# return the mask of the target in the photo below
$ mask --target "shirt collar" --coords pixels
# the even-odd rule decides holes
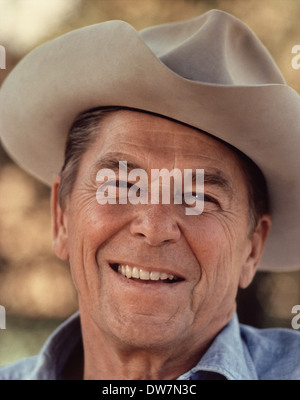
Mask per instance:
[[[78,347],[80,348],[82,344],[82,339],[80,321],[79,312],[76,312],[60,325],[58,327],[49,337],[42,348],[35,368],[32,372],[33,379],[49,379],[58,380],[63,379],[62,375],[65,364],[73,352],[78,351]]]
[[[237,315],[235,314],[231,320],[222,330],[217,336],[207,351],[196,366],[189,371],[177,379],[182,380],[187,379],[196,380],[200,378],[204,371],[206,379],[210,379],[210,372],[212,380],[217,375],[229,380],[256,380],[258,379],[256,371],[248,350],[245,344],[242,340],[240,332],[240,327]]]

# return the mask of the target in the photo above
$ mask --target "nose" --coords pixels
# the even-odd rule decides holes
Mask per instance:
[[[181,236],[181,232],[175,217],[165,205],[151,205],[146,208],[137,215],[132,221],[130,227],[130,231],[132,235],[142,237],[149,245],[158,247],[164,244],[177,242]]]

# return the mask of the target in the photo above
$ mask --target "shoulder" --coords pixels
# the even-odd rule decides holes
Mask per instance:
[[[0,380],[57,380],[61,379],[61,374],[66,362],[73,353],[80,350],[82,345],[82,339],[81,334],[79,313],[75,313],[60,325],[56,329],[48,338],[42,348],[38,355],[25,358],[0,368]]]
[[[36,368],[38,357],[33,355],[32,357],[25,358],[4,366],[0,368],[0,380],[29,380],[33,379],[33,372]]]
[[[241,324],[240,326],[242,339],[246,345],[257,372],[259,379],[264,380],[274,379],[287,380],[300,379],[300,332],[291,329],[279,328],[259,329]]]

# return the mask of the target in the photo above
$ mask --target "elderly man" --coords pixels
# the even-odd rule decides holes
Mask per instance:
[[[172,379],[215,380],[300,379],[300,337],[298,332],[284,329],[260,330],[239,324],[236,312],[236,292],[250,284],[257,269],[279,270],[299,268],[299,95],[287,86],[269,54],[252,32],[236,18],[221,11],[213,10],[193,20],[153,27],[138,33],[125,22],[112,21],[71,32],[36,49],[19,64],[4,83],[0,93],[1,113],[0,132],[3,144],[11,156],[24,168],[52,187],[54,251],[58,257],[69,260],[75,286],[78,292],[79,311],[55,331],[38,355],[0,369],[0,379]],[[169,171],[168,183],[152,171]],[[170,201],[162,201],[161,190],[169,188]],[[158,183],[158,197],[153,196],[153,179]]]

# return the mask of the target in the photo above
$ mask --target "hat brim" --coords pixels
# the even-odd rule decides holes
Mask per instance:
[[[291,88],[283,84],[254,85],[240,86],[213,84],[192,81],[177,74],[164,65],[147,46],[138,33],[128,24],[121,21],[111,21],[74,31],[51,41],[36,49],[23,59],[7,78],[0,90],[0,133],[3,146],[20,166],[50,186],[54,176],[59,173],[63,163],[66,137],[75,118],[81,112],[95,107],[116,105],[146,110],[172,118],[208,132],[239,149],[251,158],[262,170],[266,178],[270,194],[273,220],[272,227],[259,269],[276,271],[299,270],[300,251],[299,246],[299,197],[300,193],[299,176],[300,159],[299,155],[300,101],[299,95]]]

